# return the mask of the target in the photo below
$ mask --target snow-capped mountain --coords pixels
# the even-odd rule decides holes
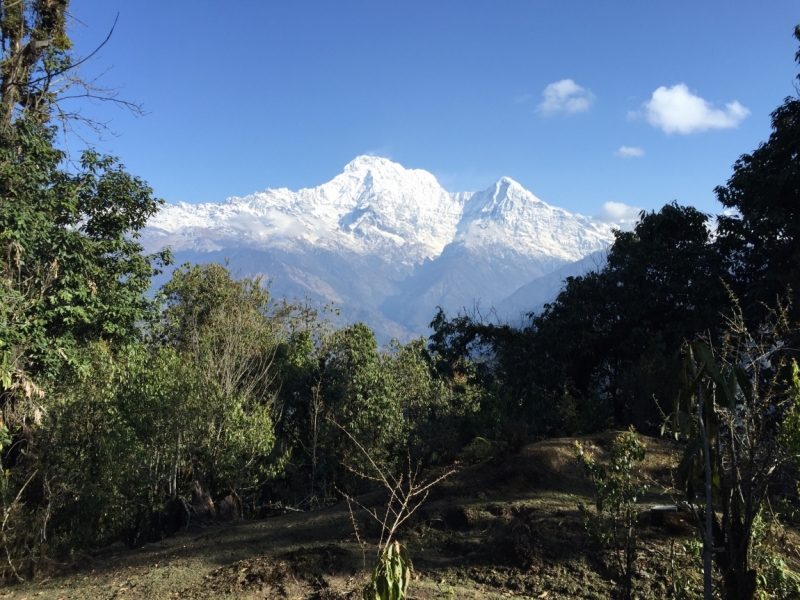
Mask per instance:
[[[343,173],[324,185],[294,192],[284,188],[270,189],[241,198],[233,197],[220,204],[170,204],[151,219],[141,238],[147,251],[172,246],[177,265],[187,260],[199,262],[230,260],[232,268],[244,275],[261,274],[272,281],[272,292],[337,303],[346,321],[364,320],[384,339],[423,334],[438,305],[451,313],[478,300],[485,307],[496,305],[523,285],[608,246],[613,238],[613,225],[547,205],[514,181],[505,177],[483,192],[450,193],[441,187],[433,175],[423,170],[409,170],[388,159],[362,155],[344,167]]]
[[[212,203],[195,205],[181,203],[166,206],[149,224],[154,243],[169,242],[175,250],[187,249],[208,250],[245,245],[257,248],[292,248],[298,245],[309,245],[330,250],[353,252],[360,255],[371,254],[409,265],[437,256],[452,239],[463,211],[464,195],[446,192],[431,174],[422,170],[410,170],[383,158],[360,156],[347,165],[342,173],[329,182],[315,188],[293,192],[285,188],[270,189],[241,198],[233,197],[221,204]],[[157,240],[160,233],[165,239]]]

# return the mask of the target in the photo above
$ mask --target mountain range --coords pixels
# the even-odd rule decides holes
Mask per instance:
[[[245,276],[261,275],[270,282],[272,294],[335,304],[344,323],[363,321],[373,328],[380,342],[426,334],[438,305],[450,315],[479,305],[486,311],[495,308],[497,318],[512,318],[554,299],[565,276],[579,274],[600,264],[617,225],[550,206],[506,176],[484,191],[449,193],[429,171],[405,168],[385,158],[362,155],[346,165],[342,173],[326,184],[294,192],[285,188],[270,189],[243,197],[232,197],[221,203],[190,204],[181,202],[164,206],[149,222],[140,239],[148,252],[171,246],[177,265],[187,262],[228,262],[232,271]]]

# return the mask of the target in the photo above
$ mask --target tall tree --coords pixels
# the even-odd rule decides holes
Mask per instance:
[[[764,317],[763,303],[774,307],[776,298],[790,290],[796,293],[800,290],[800,97],[789,97],[771,114],[772,132],[768,140],[751,153],[742,155],[734,165],[732,175],[726,184],[715,189],[717,197],[724,206],[739,214],[719,216],[719,247],[733,275],[736,294],[743,301],[746,317],[760,319]],[[790,311],[796,321],[800,316],[800,311],[796,304]],[[800,24],[794,29],[794,35],[800,42]],[[795,58],[800,65],[800,49]]]
[[[0,41],[3,55],[0,64],[0,131],[7,132],[16,116],[24,113],[29,118],[36,116],[39,120],[48,121],[54,98],[54,85],[57,78],[70,70],[74,63],[70,50],[72,45],[66,34],[65,15],[69,0],[1,0],[0,5]]]
[[[127,173],[118,160],[86,150],[77,164],[67,165],[65,153],[54,144],[57,131],[52,118],[66,115],[59,105],[60,93],[76,79],[73,68],[78,64],[64,26],[68,0],[0,0],[0,219],[0,297],[0,392],[6,400],[9,392],[23,389],[29,394],[34,389],[30,375],[53,376],[64,361],[74,359],[73,349],[91,340],[129,341],[139,336],[138,324],[147,317],[151,304],[145,296],[151,278],[169,258],[168,252],[145,257],[136,238],[161,203],[144,181]]]

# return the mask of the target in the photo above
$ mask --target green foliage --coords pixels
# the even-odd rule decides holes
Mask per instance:
[[[670,595],[675,600],[695,600],[702,597],[702,585],[698,586],[696,581],[702,576],[702,563],[701,559],[702,545],[695,539],[690,539],[679,544],[671,539],[669,552],[665,559],[665,574]]]
[[[604,548],[610,549],[614,557],[614,563],[623,579],[625,598],[632,599],[633,574],[638,554],[638,513],[636,503],[649,487],[636,473],[636,465],[645,459],[646,446],[633,428],[617,436],[612,443],[610,463],[607,467],[598,463],[590,452],[586,451],[580,443],[575,442],[575,454],[582,472],[590,478],[595,488],[595,514],[582,505],[578,506],[584,516],[587,529]]]
[[[348,430],[374,459],[382,461],[402,453],[396,452],[405,442],[403,414],[396,388],[391,378],[386,376],[383,357],[379,353],[373,332],[363,324],[357,324],[335,331],[325,342],[325,369],[323,375],[323,391],[330,405],[329,416],[334,422],[347,425]],[[359,451],[346,449],[350,445],[337,434],[337,442],[343,461],[353,466],[362,464],[363,460]]]
[[[752,535],[751,561],[756,573],[756,588],[755,597],[759,600],[797,600],[800,596],[800,574],[789,568],[784,559],[776,550],[782,546],[776,530],[781,531],[781,527],[774,515],[767,517],[762,509],[753,522]]]
[[[674,410],[667,422],[675,436],[685,442],[685,451],[676,474],[676,484],[692,507],[698,500],[707,518],[697,517],[701,534],[708,537],[714,548],[724,548],[724,552],[714,552],[713,557],[722,574],[723,587],[727,598],[752,598],[756,591],[757,582],[753,559],[753,529],[766,498],[773,473],[786,457],[780,437],[792,438],[783,419],[792,416],[796,385],[787,383],[786,313],[780,309],[753,331],[748,328],[738,307],[730,321],[722,348],[717,352],[703,340],[687,343],[683,352],[684,366],[681,391],[674,399]],[[710,555],[710,543],[705,541],[706,552]]]
[[[44,555],[51,551],[58,554],[77,548],[111,543],[124,535],[138,512],[148,487],[144,465],[144,455],[147,441],[141,439],[126,417],[119,392],[130,375],[129,366],[141,359],[136,348],[116,354],[107,343],[99,342],[91,345],[81,352],[80,360],[84,367],[66,382],[54,388],[49,395],[48,408],[34,435],[37,475],[29,494],[41,494],[49,516],[47,522],[35,521],[35,528],[40,529],[47,546],[30,549]]]
[[[790,366],[789,383],[787,393],[788,406],[786,410],[786,414],[779,431],[779,439],[784,449],[799,468],[800,466],[800,369],[796,360],[792,360]]]
[[[744,301],[744,310],[748,319],[762,320],[765,316],[764,305],[773,306],[776,298],[785,296],[787,290],[798,291],[800,287],[800,166],[798,158],[800,151],[800,97],[788,97],[771,115],[772,132],[768,140],[751,153],[742,155],[733,166],[733,174],[724,186],[718,186],[715,191],[718,199],[723,206],[734,210],[734,214],[718,216],[720,254],[725,257],[727,267],[734,275],[734,292]],[[800,315],[796,306],[791,306],[791,317],[796,321]],[[800,42],[800,24],[794,30],[794,37]],[[795,56],[800,65],[800,50]]]
[[[392,380],[402,408],[408,443],[412,457],[427,463],[451,463],[469,438],[475,422],[486,408],[490,394],[471,381],[468,372],[470,364],[459,364],[450,377],[442,377],[437,371],[432,357],[426,348],[426,342],[422,337],[402,346],[395,343],[384,356],[387,373]]]
[[[363,594],[364,600],[405,600],[407,596],[407,591],[413,571],[413,567],[407,549],[398,542],[394,541],[386,546],[379,557],[379,561],[373,572],[371,580],[365,587]]]
[[[0,350],[3,354],[3,381],[7,383],[26,374],[53,378],[66,361],[76,361],[75,349],[93,340],[104,339],[126,344],[140,337],[139,324],[152,314],[153,303],[145,296],[151,277],[158,272],[155,264],[168,262],[168,252],[145,257],[136,237],[162,201],[152,198],[152,190],[138,178],[128,174],[115,159],[85,152],[75,173],[62,168],[63,153],[52,146],[54,130],[22,120],[15,122],[15,136],[0,139],[0,222],[1,270]]]
[[[211,266],[181,270],[168,289],[170,301],[162,322],[153,324],[153,337],[123,346],[104,341],[92,342],[76,352],[75,368],[62,371],[61,380],[48,387],[47,403],[39,422],[29,426],[26,442],[31,460],[18,455],[7,486],[9,498],[20,492],[30,472],[36,473],[20,503],[33,509],[19,516],[19,537],[10,541],[17,555],[51,552],[62,553],[123,539],[138,544],[180,527],[188,518],[215,518],[215,502],[229,495],[246,503],[260,495],[263,484],[281,473],[288,452],[276,449],[277,391],[273,389],[275,352],[285,336],[286,304],[271,305],[267,291],[251,280],[234,281],[223,267]],[[217,297],[200,320],[193,317],[199,312],[189,291],[200,288]]]
[[[273,453],[276,440],[275,423],[281,410],[274,383],[278,372],[275,361],[278,350],[285,343],[295,307],[282,302],[274,303],[259,279],[234,279],[225,267],[215,264],[179,268],[162,290],[167,303],[154,340],[172,363],[182,362],[194,375],[184,380],[197,382],[195,398],[182,420],[184,431],[173,434],[184,441],[175,443],[185,448],[184,468],[194,461],[195,484],[204,485],[197,478],[197,467],[200,462],[219,494],[226,490],[253,492],[267,479],[278,475],[286,456]],[[175,401],[193,397],[178,390]]]
[[[756,596],[759,600],[795,600],[800,597],[800,575],[789,568],[782,556],[773,551],[764,556],[758,565],[757,585]]]

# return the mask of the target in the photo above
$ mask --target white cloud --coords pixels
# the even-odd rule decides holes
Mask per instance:
[[[531,99],[532,95],[533,94],[527,93],[523,93],[516,95],[513,99],[514,102],[519,104],[524,103]]]
[[[542,94],[543,100],[538,106],[538,110],[546,116],[550,116],[559,112],[576,113],[587,111],[590,106],[593,102],[595,97],[590,91],[580,86],[570,79],[563,80],[549,84],[544,90]]]
[[[615,155],[620,157],[627,158],[636,158],[641,157],[645,155],[645,151],[639,147],[635,147],[621,146],[615,153]]]
[[[631,230],[638,220],[642,209],[618,202],[609,201],[604,203],[603,208],[599,214],[595,216],[597,220],[608,223],[613,223],[617,225],[623,230]]]
[[[709,102],[698,96],[692,94],[684,83],[668,88],[663,86],[654,91],[650,100],[644,104],[645,115],[649,123],[667,133],[678,133],[685,134],[712,129],[721,129],[737,127],[742,120],[750,114],[749,110],[736,101],[725,104],[725,110],[714,108]]]

